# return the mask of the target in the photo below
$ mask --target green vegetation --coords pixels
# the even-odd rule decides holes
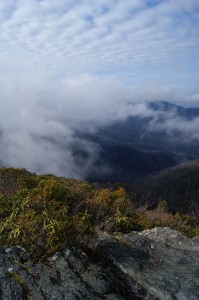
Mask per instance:
[[[0,244],[8,246],[21,245],[31,252],[34,258],[42,258],[50,255],[59,250],[64,246],[77,245],[84,245],[91,238],[97,235],[98,230],[103,230],[110,233],[115,232],[129,232],[133,230],[141,230],[158,226],[167,226],[181,230],[191,236],[199,234],[198,220],[196,216],[180,215],[179,213],[173,215],[167,211],[166,203],[164,201],[158,205],[156,210],[150,211],[143,207],[136,207],[123,188],[119,188],[115,190],[109,189],[100,189],[89,183],[81,181],[48,175],[39,176],[31,173],[23,169],[3,169],[0,169]]]
[[[27,297],[27,299],[32,300],[33,300],[33,298],[27,286],[22,278],[15,272],[9,270],[9,276],[15,280],[20,285],[24,292]]]

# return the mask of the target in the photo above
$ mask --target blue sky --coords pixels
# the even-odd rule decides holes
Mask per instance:
[[[22,80],[31,74],[37,77],[37,73],[43,76],[50,76],[55,79],[73,77],[88,74],[99,77],[121,80],[132,86],[138,87],[146,85],[168,86],[174,88],[184,90],[198,90],[199,67],[199,0],[184,1],[178,0],[100,0],[96,1],[84,0],[0,0],[0,58],[1,78]]]

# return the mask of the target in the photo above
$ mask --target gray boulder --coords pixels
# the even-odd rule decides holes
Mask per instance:
[[[197,237],[190,239],[179,232],[168,228],[156,228],[139,232],[133,232],[129,234],[121,234],[111,235],[104,233],[100,233],[98,238],[88,244],[83,250],[72,248],[56,254],[44,262],[32,263],[29,255],[22,247],[0,248],[0,299],[4,300],[33,299],[37,300],[44,299],[65,299],[69,300],[84,299],[107,299],[111,300],[134,299],[191,300],[199,300],[199,240]]]
[[[163,300],[199,300],[199,242],[197,238],[190,239],[179,232],[168,228],[155,228],[151,230],[146,230],[140,233],[134,232],[124,235],[123,234],[113,237],[109,235],[102,234],[94,246],[97,251],[107,257],[115,266],[145,289],[153,296]]]

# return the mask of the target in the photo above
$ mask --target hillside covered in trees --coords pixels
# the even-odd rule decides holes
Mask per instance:
[[[199,159],[188,161],[176,166],[162,171],[157,173],[150,177],[146,178],[145,182],[140,182],[140,188],[146,191],[150,192],[152,198],[157,199],[161,198],[166,200],[170,209],[174,212],[179,211],[182,213],[186,212],[193,213],[199,213],[199,183],[198,179],[199,173]]]

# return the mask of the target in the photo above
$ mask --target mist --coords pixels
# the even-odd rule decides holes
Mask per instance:
[[[77,178],[83,178],[86,171],[96,158],[99,150],[97,145],[77,137],[76,131],[85,131],[94,132],[100,126],[113,122],[114,120],[127,118],[127,113],[125,109],[125,104],[132,98],[125,87],[109,80],[97,79],[88,75],[84,75],[77,78],[71,78],[63,80],[52,81],[52,79],[33,78],[33,77],[15,81],[3,82],[2,85],[0,120],[0,130],[1,134],[0,143],[0,160],[2,166],[21,167],[39,173],[52,173]],[[79,148],[87,154],[83,162],[76,162],[79,160],[73,156],[72,149],[74,145],[78,145]]]
[[[6,81],[1,80],[0,138],[0,166],[24,168],[37,173],[52,173],[61,176],[77,178],[84,178],[88,170],[97,159],[100,148],[98,144],[89,141],[77,134],[77,132],[95,134],[99,128],[126,119],[130,116],[151,117],[150,125],[146,130],[154,131],[167,130],[168,136],[172,136],[172,132],[176,130],[187,139],[199,139],[197,131],[199,123],[199,118],[192,120],[186,120],[178,116],[175,111],[167,112],[153,112],[146,103],[152,100],[163,100],[167,99],[172,102],[178,98],[172,89],[163,89],[145,88],[138,90],[118,82],[85,74],[74,78],[69,78],[57,80],[41,76],[37,77],[32,76],[21,79]],[[81,155],[74,154],[74,149],[81,151]],[[163,121],[158,123],[160,116]]]

